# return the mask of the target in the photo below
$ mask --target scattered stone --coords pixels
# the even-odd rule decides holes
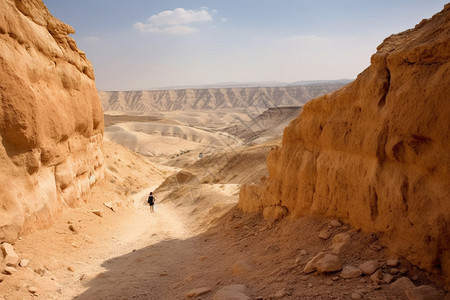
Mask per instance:
[[[400,269],[400,273],[403,275],[406,275],[407,274],[409,270],[406,268],[402,268],[404,269]]]
[[[28,287],[28,291],[33,294],[37,293],[38,290],[37,287],[33,286],[29,286],[31,287]]]
[[[284,288],[280,290],[273,294],[269,295],[269,298],[272,299],[280,299],[286,296],[290,295],[290,293],[286,291],[286,288]]]
[[[312,283],[308,283],[307,286],[308,288],[312,288],[313,286],[313,284]]]
[[[331,226],[336,227],[340,227],[343,225],[337,220],[332,220],[330,223]]]
[[[394,267],[398,266],[399,262],[398,259],[390,259],[386,261],[386,265],[390,267]]]
[[[106,202],[104,203],[103,204],[103,205],[110,209],[114,212],[116,212],[115,206],[114,203],[110,202]]]
[[[326,256],[324,252],[321,252],[318,254],[307,263],[303,271],[305,272],[303,273],[310,273],[315,271],[316,269],[316,263],[321,259]]]
[[[70,224],[68,228],[73,232],[76,233],[78,233],[78,229],[77,228],[74,224]]]
[[[100,217],[103,217],[103,215],[102,211],[98,210],[92,210],[91,212],[96,215]]]
[[[370,276],[370,279],[374,282],[378,283],[382,283],[383,281],[383,272],[379,269]]]
[[[303,255],[307,255],[307,251],[305,250],[301,250],[300,253],[300,255],[305,256]]]
[[[332,245],[330,246],[332,253],[337,254],[339,254],[344,246],[348,245],[350,240],[350,235],[346,233],[341,233],[334,236],[332,241]]]
[[[319,234],[319,238],[324,239],[322,240],[327,240],[331,235],[331,233],[326,229],[322,230]]]
[[[16,268],[10,266],[6,266],[8,267],[5,267],[3,271],[5,273],[3,274],[10,275],[14,274],[17,270]]]
[[[297,257],[294,262],[294,265],[298,265],[299,264],[301,259],[298,257]]]
[[[379,268],[379,264],[378,261],[372,260],[371,261],[367,261],[359,265],[359,269],[363,272],[364,275],[371,275]]]
[[[327,254],[315,264],[316,270],[320,273],[327,273],[336,272],[342,270],[343,265],[341,261],[337,256],[331,254]]]
[[[417,281],[419,278],[419,276],[416,272],[415,274],[411,274],[410,279],[413,281]]]
[[[427,285],[422,285],[409,290],[405,291],[406,295],[409,300],[440,300],[444,298],[442,294],[432,287]]]
[[[351,299],[356,300],[362,299],[362,296],[358,293],[352,293],[351,295]]]
[[[100,274],[98,273],[85,273],[81,275],[80,280],[81,282],[86,283],[92,280],[98,276]]]
[[[391,268],[389,271],[389,274],[394,275],[398,274],[399,273],[399,269],[395,268]]]
[[[211,289],[206,287],[201,287],[192,290],[186,293],[185,298],[193,298],[201,296],[209,293],[210,291],[211,293]]]
[[[68,266],[67,269],[68,271],[73,272],[75,271],[73,267],[72,266]]]
[[[358,268],[349,265],[345,265],[340,275],[343,278],[349,279],[352,278],[356,278],[362,275],[362,271]]]
[[[19,266],[23,268],[27,267],[28,266],[30,261],[27,259],[21,259],[19,263]]]
[[[332,278],[333,281],[337,281],[341,278],[338,276],[336,276]]]
[[[325,285],[330,286],[334,285],[333,284],[333,280],[332,279],[328,279],[325,281]]]
[[[3,252],[4,263],[8,266],[16,267],[19,262],[19,257],[14,250],[13,246],[11,244],[7,243],[2,243],[1,246],[2,254]]]
[[[412,289],[416,286],[414,284],[409,278],[405,277],[401,277],[391,284],[390,287],[395,290],[403,291]]]
[[[245,285],[237,284],[232,284],[234,285],[229,285],[222,288],[218,290],[214,296],[213,300],[231,300],[229,299],[238,300],[250,300],[251,298],[244,293],[246,293],[246,289]]]
[[[394,277],[393,275],[389,274],[383,274],[383,278],[382,281],[387,284],[391,283],[393,281]]]

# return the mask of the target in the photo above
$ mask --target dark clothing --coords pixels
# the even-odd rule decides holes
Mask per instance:
[[[148,200],[148,202],[150,206],[154,205],[154,199],[153,195],[149,195]]]

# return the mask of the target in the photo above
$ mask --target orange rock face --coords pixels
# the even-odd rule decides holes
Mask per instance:
[[[291,216],[316,215],[334,216],[363,230],[380,233],[386,245],[396,253],[402,255],[421,267],[438,272],[443,271],[450,278],[450,4],[429,20],[424,20],[413,29],[389,37],[378,47],[378,51],[372,56],[370,67],[363,71],[354,82],[333,93],[308,102],[299,117],[290,123],[284,132],[282,147],[271,151],[267,160],[270,177],[267,181],[254,185],[244,185],[240,194],[239,206],[245,211],[255,212],[281,206],[286,208]]]
[[[102,148],[103,116],[95,85],[92,65],[67,34],[74,33],[74,29],[51,16],[41,0],[2,0],[0,4],[0,192],[0,241],[12,241],[21,234],[36,228],[44,227],[51,223],[52,217],[64,206],[73,206],[86,199],[90,191],[90,186],[103,177],[103,152]]]

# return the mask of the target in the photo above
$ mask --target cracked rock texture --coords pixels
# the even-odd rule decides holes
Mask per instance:
[[[390,250],[405,257],[417,265],[430,271],[441,272],[450,277],[450,48],[450,5],[446,5],[444,9],[428,20],[424,20],[413,29],[388,37],[379,47],[371,59],[371,65],[359,75],[355,81],[335,92],[313,100],[306,104],[298,118],[291,122],[284,132],[282,147],[272,150],[267,159],[270,177],[262,183],[243,185],[240,194],[239,206],[244,211],[253,212],[284,207],[291,216],[316,215],[333,216],[364,230],[379,233]]]
[[[103,177],[103,157],[102,140],[104,123],[102,111],[95,86],[93,68],[83,52],[78,49],[74,40],[68,36],[74,29],[51,16],[41,0],[2,0],[0,4],[0,183],[0,241],[14,241],[19,235],[50,225],[53,217],[65,206],[75,206],[88,198],[91,186]]]

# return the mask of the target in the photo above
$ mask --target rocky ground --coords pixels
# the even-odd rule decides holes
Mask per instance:
[[[2,245],[4,256],[0,278],[0,299],[235,299],[445,299],[447,289],[437,276],[419,270],[400,257],[388,253],[375,234],[366,234],[336,220],[312,218],[286,219],[269,223],[259,215],[244,214],[236,208],[239,184],[223,182],[233,177],[223,176],[223,181],[209,182],[200,177],[199,161],[190,170],[193,177],[178,176],[179,182],[174,185],[171,175],[180,169],[159,166],[119,146],[107,143],[106,147],[108,170],[107,180],[94,189],[91,202],[76,209],[67,210],[53,227],[23,237],[12,246]],[[145,203],[146,195],[169,177],[156,193],[156,211],[153,215]],[[235,165],[223,167],[219,164],[217,170],[236,172]],[[247,157],[242,152],[234,155],[247,160],[255,155]],[[209,175],[216,170],[207,162]],[[268,151],[267,147],[256,147],[262,151]]]

